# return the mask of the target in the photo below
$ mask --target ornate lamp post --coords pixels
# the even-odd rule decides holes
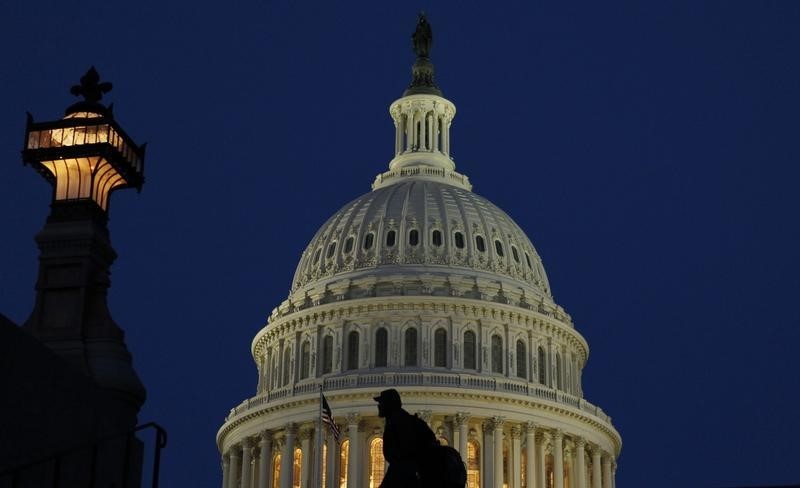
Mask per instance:
[[[118,399],[120,428],[135,426],[137,413],[145,398],[145,391],[132,366],[131,358],[124,341],[124,333],[111,317],[106,302],[107,289],[110,285],[110,267],[116,257],[108,236],[107,217],[110,193],[121,188],[141,188],[144,181],[144,146],[135,144],[114,119],[112,108],[99,103],[103,94],[111,89],[111,83],[101,83],[93,66],[70,91],[85,99],[68,107],[62,120],[35,123],[29,113],[22,159],[53,185],[51,211],[43,230],[35,237],[41,253],[35,307],[24,328],[68,362],[92,378],[96,384]]]
[[[106,82],[100,84],[98,72],[92,67],[81,79],[81,84],[72,87],[72,94],[83,96],[84,100],[71,105],[62,119],[48,122],[34,122],[29,113],[24,149],[22,153],[24,162],[31,165],[54,186],[54,209],[62,206],[63,202],[82,203],[92,200],[102,211],[107,211],[110,193],[116,189],[132,187],[140,190],[144,180],[144,145],[137,146],[113,118],[113,106],[107,107],[99,103],[103,93],[110,92],[112,85]]]

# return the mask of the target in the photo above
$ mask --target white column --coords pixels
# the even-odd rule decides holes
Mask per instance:
[[[601,488],[601,453],[598,446],[592,449],[592,488]]]
[[[494,426],[494,432],[493,436],[494,446],[494,482],[493,487],[502,487],[503,483],[503,427],[504,419],[501,417],[495,417],[492,419]]]
[[[281,455],[281,462],[279,484],[279,488],[291,488],[293,479],[293,459],[295,438],[297,433],[297,426],[291,422],[285,429],[284,442],[283,451]]]
[[[419,114],[419,151],[428,151],[428,146],[425,142],[425,136],[428,132],[428,115],[429,114],[425,113],[424,109],[420,109]]]
[[[585,440],[579,437],[575,440],[576,452],[576,460],[575,465],[577,472],[577,488],[586,488],[585,454]]]
[[[434,107],[434,111],[432,113],[432,134],[431,138],[432,142],[432,151],[439,151],[439,116]]]
[[[401,151],[402,131],[402,114],[400,120],[395,119],[394,122],[396,130],[395,139],[395,155],[399,155]]]
[[[228,482],[229,475],[230,461],[227,456],[223,455],[222,460],[222,488],[228,488],[229,480]]]
[[[545,445],[549,438],[549,434],[543,433],[537,446],[537,469],[536,473],[537,479],[537,488],[546,488],[546,473],[545,450]]]
[[[526,422],[526,457],[525,461],[526,465],[526,488],[536,488],[537,473],[535,460],[536,456],[536,443],[535,439],[536,429],[534,422]]]
[[[404,113],[405,131],[405,152],[411,151],[413,142],[413,134],[412,130],[413,126],[413,112],[409,111]]]
[[[339,464],[339,455],[338,446],[332,434],[329,434],[327,441],[326,475],[326,480],[327,488],[339,488],[338,472],[337,468]]]
[[[419,150],[419,132],[418,127],[419,117],[419,113],[416,109],[411,113],[412,125],[412,150],[414,149]]]
[[[481,474],[482,481],[481,486],[486,487],[492,486],[494,482],[493,469],[493,465],[494,455],[493,450],[494,428],[490,419],[483,422],[483,438],[480,461],[482,465]]]
[[[244,438],[242,441],[242,455],[241,478],[241,488],[251,488],[252,482],[252,454],[253,450],[252,443],[250,438]]]
[[[612,463],[612,468],[611,466],[612,471],[611,476],[611,482],[612,488],[616,488],[616,476],[617,464],[615,460]]]
[[[554,435],[553,454],[554,464],[553,462],[554,478],[554,484],[556,488],[563,488],[564,484],[563,466],[563,432],[557,429]]]
[[[454,436],[458,436],[457,444],[463,462],[467,466],[468,458],[468,413],[464,412],[460,412],[456,414],[454,423],[457,430],[454,429]]]
[[[302,457],[300,486],[303,488],[309,488],[309,481],[314,463],[313,456],[311,456],[310,441],[312,433],[311,430],[306,429],[300,432],[301,447]]]
[[[239,448],[238,446],[231,446],[229,453],[230,461],[229,473],[228,482],[228,488],[238,488],[238,474],[240,469],[240,465],[239,461],[240,457]]]
[[[602,488],[612,488],[611,463],[611,459],[609,454],[603,456],[602,463]]]
[[[347,415],[347,420],[349,440],[349,450],[347,472],[347,488],[361,488],[358,483],[360,476],[360,457],[358,424],[361,417],[356,413],[351,413]]]
[[[574,454],[574,450],[570,454],[570,461],[568,464],[568,475],[566,483],[569,488],[576,488],[576,479]]]
[[[444,116],[442,120],[442,133],[443,147],[443,151],[445,155],[449,155],[450,149],[449,133],[450,123],[447,117],[448,116]]]
[[[509,485],[513,488],[522,488],[521,485],[521,428],[517,425],[512,427],[510,432],[512,441],[511,452],[511,463],[509,471],[511,479]]]
[[[270,488],[271,478],[271,474],[269,469],[272,458],[272,441],[271,436],[266,430],[260,434],[260,441],[259,445],[260,449],[259,464],[259,488]]]

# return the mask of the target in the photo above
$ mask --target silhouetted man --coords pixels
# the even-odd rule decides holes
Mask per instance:
[[[402,403],[399,393],[392,388],[381,392],[379,396],[373,398],[378,404],[378,415],[385,419],[383,442],[383,453],[389,467],[379,488],[420,488],[425,486],[420,478],[420,471],[424,469],[424,458],[438,443],[434,434],[424,421],[402,409]]]

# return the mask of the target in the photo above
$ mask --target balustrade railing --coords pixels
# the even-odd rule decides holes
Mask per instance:
[[[306,395],[318,392],[321,384],[325,391],[333,391],[353,388],[368,387],[412,386],[435,386],[449,388],[459,388],[507,392],[531,397],[569,406],[590,414],[610,423],[610,417],[592,403],[562,391],[555,390],[549,387],[503,377],[490,377],[455,373],[451,374],[425,371],[416,372],[398,372],[355,374],[347,374],[318,379],[311,379],[292,385],[270,390],[243,402],[232,410],[226,420],[251,409],[288,397]]]

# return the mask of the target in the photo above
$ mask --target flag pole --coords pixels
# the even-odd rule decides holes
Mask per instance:
[[[321,471],[323,454],[322,450],[323,440],[322,420],[323,404],[323,384],[320,382],[319,391],[319,410],[317,432],[317,446],[315,460],[315,487],[324,488],[322,485],[322,475]]]

